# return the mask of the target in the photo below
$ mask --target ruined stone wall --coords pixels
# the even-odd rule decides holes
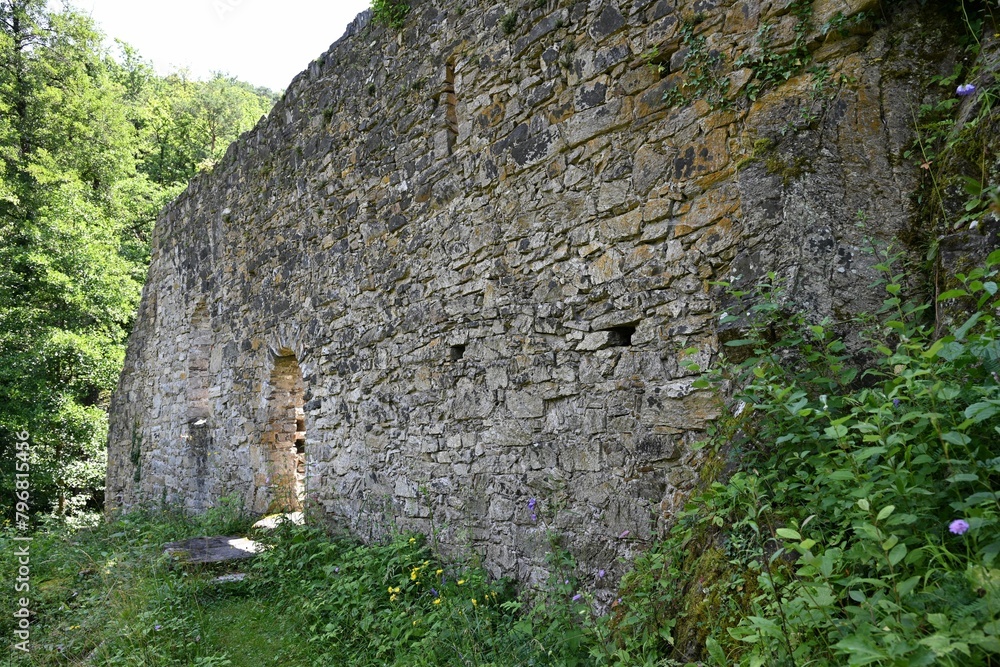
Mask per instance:
[[[586,567],[610,569],[666,525],[698,478],[699,454],[691,448],[717,410],[715,399],[691,385],[716,352],[720,304],[710,282],[737,278],[747,285],[769,269],[788,279],[790,296],[815,312],[835,317],[874,306],[872,258],[862,251],[872,239],[891,240],[907,228],[918,169],[900,156],[912,140],[912,108],[923,100],[922,77],[951,70],[948,23],[915,1],[891,6],[860,0],[535,0],[517,5],[473,0],[416,1],[401,33],[370,26],[363,15],[340,41],[295,79],[272,114],[165,210],[156,227],[149,277],[112,412],[107,498],[112,509],[165,500],[199,510],[234,492],[257,511],[289,504],[289,438],[304,432],[306,508],[367,538],[397,527],[431,533],[445,550],[479,552],[492,572],[537,579],[552,530]],[[812,72],[788,59],[771,80],[762,62],[795,51],[811,53]],[[290,397],[300,385],[304,425],[275,424],[298,407]]]

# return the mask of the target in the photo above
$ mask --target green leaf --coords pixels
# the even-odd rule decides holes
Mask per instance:
[[[939,339],[927,350],[922,353],[922,356],[926,358],[933,358],[943,348],[945,344],[943,340]]]
[[[983,312],[976,312],[960,327],[955,331],[954,335],[957,340],[962,340],[968,332],[979,320],[982,316]]]
[[[856,451],[852,455],[858,463],[862,463],[875,456],[883,454],[888,450],[883,446],[869,446]]]
[[[954,289],[945,292],[939,295],[937,299],[939,301],[943,301],[960,297],[969,296],[968,292],[964,290],[960,289]]]
[[[876,520],[880,521],[888,517],[895,510],[895,506],[891,505],[888,505],[881,510],[878,514]]]
[[[890,563],[893,567],[900,562],[906,555],[908,551],[905,543],[899,543],[889,552],[888,557]]]
[[[951,341],[942,346],[942,347],[937,354],[938,357],[947,361],[953,361],[958,358],[964,353],[966,349],[965,345],[956,341]]]
[[[966,507],[971,507],[980,504],[991,504],[995,503],[1000,499],[996,493],[992,492],[977,492],[967,497],[965,503],[964,503]]]
[[[944,630],[949,629],[950,623],[947,615],[942,613],[927,613],[927,619],[937,630]]]
[[[979,197],[983,191],[983,186],[981,182],[969,176],[963,176],[962,179],[964,188],[967,194],[971,195],[973,197]]]
[[[729,663],[723,650],[718,642],[714,637],[708,636],[705,643],[712,660],[720,667],[728,667]]]
[[[965,434],[953,431],[950,431],[945,433],[941,436],[943,441],[959,446],[966,446],[971,443],[971,438]]]
[[[824,433],[827,438],[837,440],[844,438],[848,433],[848,428],[842,424],[835,424],[824,429]]]
[[[847,656],[849,665],[865,665],[880,661],[889,659],[889,655],[883,652],[873,645],[869,640],[856,635],[852,635],[835,644],[834,648],[838,649],[841,654]]]
[[[979,423],[992,417],[1000,411],[1000,402],[992,400],[975,403],[967,407],[964,413],[966,418],[973,421],[973,423]]]
[[[779,528],[775,531],[777,535],[786,539],[793,540],[801,540],[802,538],[799,532],[793,529],[787,528]]]
[[[921,575],[915,575],[897,584],[896,587],[897,594],[902,598],[910,594],[914,590],[921,580]]]

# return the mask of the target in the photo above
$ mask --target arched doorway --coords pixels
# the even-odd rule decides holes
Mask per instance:
[[[306,454],[305,445],[304,382],[299,364],[293,353],[286,350],[275,356],[267,394],[267,419],[264,432],[263,447],[266,459],[269,491],[266,512],[285,512],[301,510],[305,495]]]

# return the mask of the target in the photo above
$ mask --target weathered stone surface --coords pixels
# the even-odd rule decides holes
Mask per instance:
[[[217,537],[201,537],[164,544],[164,552],[175,560],[187,564],[206,564],[219,563],[252,558],[263,549],[261,545],[247,538],[236,536],[219,536]]]
[[[302,525],[306,522],[303,512],[291,512],[289,513],[275,514],[266,516],[254,523],[253,528],[259,530],[272,530],[284,523],[289,523],[295,525]]]
[[[878,305],[869,242],[894,240],[911,220],[919,170],[899,158],[913,140],[911,109],[927,101],[916,77],[951,73],[958,51],[931,3],[893,3],[883,28],[828,44],[812,43],[836,85],[819,92],[811,74],[802,73],[758,96],[715,109],[704,99],[669,108],[662,96],[684,79],[679,19],[703,13],[698,29],[732,68],[729,92],[747,89],[752,72],[732,64],[759,45],[758,30],[765,20],[794,36],[789,0],[534,3],[509,36],[497,24],[508,8],[472,1],[461,14],[444,0],[415,0],[407,26],[398,36],[360,20],[291,85],[269,117],[233,145],[211,174],[202,174],[163,212],[155,228],[149,275],[111,415],[107,501],[110,509],[168,500],[198,511],[233,493],[258,511],[298,508],[371,540],[396,527],[435,533],[443,549],[479,551],[493,572],[529,579],[543,576],[547,531],[559,531],[584,568],[612,570],[666,527],[697,479],[700,454],[690,448],[719,409],[713,396],[693,389],[690,360],[704,367],[716,356],[718,313],[727,307],[709,285],[724,279],[749,287],[770,270],[787,279],[789,297],[820,315],[842,316]],[[867,8],[861,0],[820,2],[823,16]],[[667,71],[653,70],[640,55],[656,48]],[[679,360],[678,351],[692,346],[699,352]]]

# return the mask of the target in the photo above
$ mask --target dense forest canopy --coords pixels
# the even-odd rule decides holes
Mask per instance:
[[[148,264],[150,235],[157,212],[201,169],[210,169],[239,134],[251,128],[273,105],[277,94],[218,73],[209,81],[194,80],[183,71],[160,77],[135,49],[119,41],[111,48],[92,19],[69,7],[54,12],[43,0],[7,0],[0,2],[0,457],[0,506],[9,507],[14,489],[16,433],[27,431],[31,435],[32,511],[65,513],[86,505],[97,508],[101,504],[105,463],[106,407],[123,361],[125,346]]]

